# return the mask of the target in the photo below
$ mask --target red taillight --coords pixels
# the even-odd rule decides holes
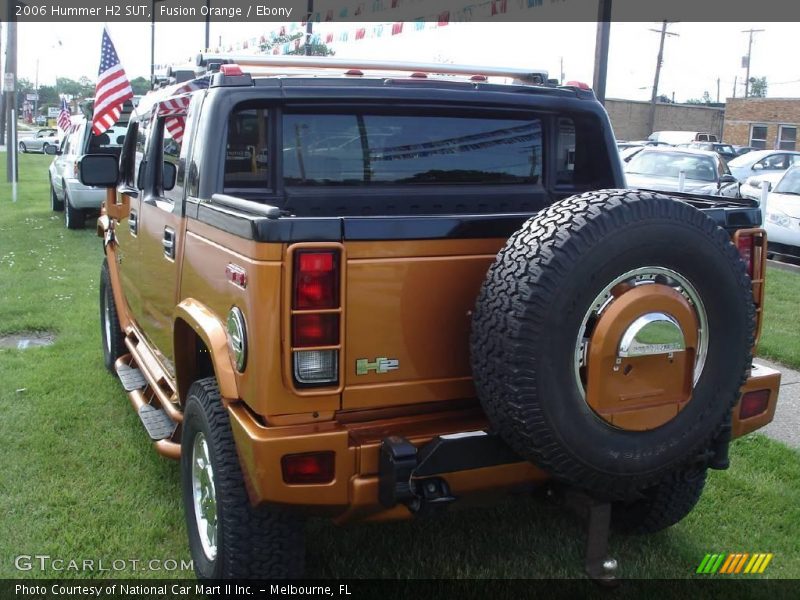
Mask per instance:
[[[755,256],[754,245],[755,247],[755,235],[744,233],[738,235],[737,242],[737,248],[742,258],[746,264],[748,275],[752,278],[754,274]]]
[[[335,473],[335,453],[330,451],[312,453],[288,455],[283,456],[281,461],[283,481],[288,484],[323,484],[333,481]]]
[[[244,74],[240,66],[236,64],[222,64],[220,67],[220,73],[226,76],[239,76]]]
[[[302,251],[297,253],[295,257],[294,290],[294,308],[298,310],[327,309],[339,307],[339,278],[337,266],[338,256],[333,252]]]
[[[589,90],[591,89],[589,85],[583,82],[572,80],[567,82],[564,85],[568,87],[574,87],[583,90]]]
[[[292,346],[296,348],[305,348],[337,345],[339,338],[339,314],[326,314],[305,314],[295,315],[293,321]]]
[[[746,419],[765,413],[769,404],[770,394],[770,390],[758,390],[747,393],[743,395],[740,402],[739,419]]]

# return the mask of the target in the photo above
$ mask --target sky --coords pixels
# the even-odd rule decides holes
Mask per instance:
[[[482,23],[470,22],[416,31],[408,25],[400,35],[353,41],[358,23],[317,24],[319,32],[348,30],[351,41],[331,44],[338,58],[363,58],[449,62],[459,64],[544,68],[557,79],[563,61],[565,80],[592,82],[596,23]],[[735,78],[738,82],[736,96],[744,96],[742,57],[747,51],[748,36],[742,30],[753,28],[766,30],[754,36],[750,76],[767,76],[769,97],[800,97],[800,65],[791,49],[796,46],[798,23],[705,23],[679,22],[670,24],[668,30],[679,35],[666,40],[659,92],[680,102],[701,97],[706,90],[715,101],[719,77],[721,102],[733,95]],[[83,75],[96,79],[103,23],[19,23],[18,75],[35,81],[38,72],[39,85],[53,85],[57,76],[76,79]],[[607,97],[649,101],[658,50],[660,23],[613,23],[611,27]],[[128,77],[150,76],[150,23],[109,23],[108,28]],[[167,64],[184,61],[201,50],[204,42],[204,23],[156,23],[156,63]],[[211,23],[211,43],[231,44],[273,31],[279,24],[263,23]]]

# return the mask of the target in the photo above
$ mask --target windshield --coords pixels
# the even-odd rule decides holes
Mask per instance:
[[[800,169],[790,169],[780,181],[774,190],[777,193],[800,195]]]
[[[735,150],[732,146],[728,145],[727,145],[718,144],[714,146],[714,150],[718,152],[729,154],[735,154]]]
[[[709,157],[673,152],[642,152],[630,160],[626,172],[634,174],[658,177],[677,178],[682,170],[686,179],[692,180],[712,182],[716,181],[716,166],[713,159]]]

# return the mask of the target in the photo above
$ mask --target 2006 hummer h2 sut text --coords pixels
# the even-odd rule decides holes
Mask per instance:
[[[105,364],[120,378],[158,453],[180,460],[191,555],[200,578],[298,576],[303,572],[305,515],[327,515],[339,523],[409,517],[434,511],[475,493],[509,491],[550,482],[608,508],[606,523],[623,532],[651,532],[670,526],[688,514],[701,495],[708,468],[726,468],[729,441],[769,423],[775,411],[780,374],[751,363],[762,315],[766,242],[757,207],[745,200],[626,190],[609,119],[591,91],[579,85],[557,86],[544,73],[446,65],[354,64],[338,59],[204,56],[197,62],[207,70],[148,94],[132,117],[119,163],[111,156],[86,156],[80,166],[82,181],[110,189],[97,230],[106,242],[100,296]]]

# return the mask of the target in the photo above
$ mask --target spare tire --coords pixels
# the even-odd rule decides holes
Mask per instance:
[[[569,484],[610,499],[631,499],[678,471],[694,468],[708,460],[710,447],[726,423],[750,367],[756,315],[749,278],[730,236],[704,213],[683,202],[656,193],[626,190],[604,190],[571,197],[554,204],[527,221],[508,241],[489,270],[474,311],[471,335],[471,360],[477,394],[493,428],[517,453]]]

